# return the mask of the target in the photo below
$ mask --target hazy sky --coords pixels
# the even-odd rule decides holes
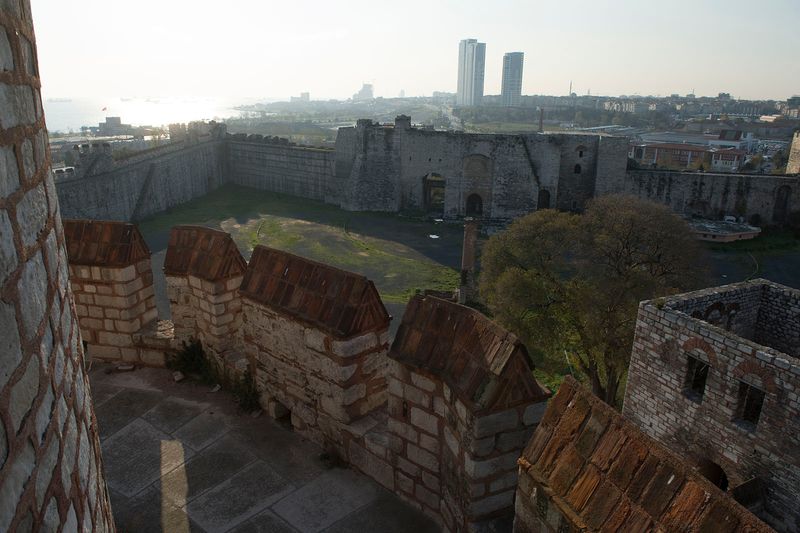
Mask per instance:
[[[347,98],[365,82],[374,83],[376,96],[396,97],[402,88],[408,96],[429,95],[434,91],[456,91],[458,40],[475,37],[486,44],[485,95],[500,92],[502,54],[509,51],[525,52],[523,94],[566,94],[572,79],[575,92],[610,95],[687,93],[694,89],[699,96],[730,92],[734,97],[783,99],[800,92],[800,0],[672,0],[666,3],[649,0],[408,0],[387,2],[383,0],[214,0],[32,0],[43,88],[46,97],[178,95],[229,97],[285,97],[310,90],[312,98]]]

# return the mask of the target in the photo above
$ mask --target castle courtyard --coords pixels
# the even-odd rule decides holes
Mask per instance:
[[[224,391],[212,392],[210,387],[189,382],[174,383],[170,371],[143,367],[131,372],[118,372],[113,365],[94,364],[89,376],[97,416],[107,481],[118,532],[285,532],[414,531],[421,533],[439,530],[432,521],[370,479],[347,468],[326,463],[319,457],[323,450],[263,414],[256,419],[239,411],[231,396]]]
[[[453,290],[457,288],[463,235],[461,226],[383,213],[350,212],[319,202],[228,184],[204,197],[143,221],[138,225],[152,253],[154,280],[160,317],[169,317],[169,311],[162,269],[170,228],[179,224],[194,224],[220,229],[231,234],[243,256],[248,260],[256,244],[263,244],[361,274],[374,281],[384,303],[393,317],[393,334],[408,300],[417,289]]]

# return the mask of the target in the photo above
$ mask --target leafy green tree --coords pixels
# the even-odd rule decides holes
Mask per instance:
[[[551,210],[541,210],[519,219],[487,242],[482,255],[481,295],[498,320],[523,340],[537,363],[551,369],[566,357],[590,383],[594,393],[612,406],[616,404],[628,367],[639,301],[699,286],[703,282],[706,261],[686,222],[662,205],[627,196],[604,196],[592,201],[584,214],[577,215]]]

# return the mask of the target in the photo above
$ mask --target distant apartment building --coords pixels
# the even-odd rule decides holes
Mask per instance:
[[[310,93],[308,92],[301,92],[299,97],[291,96],[290,98],[290,102],[295,102],[293,103],[302,102],[309,102],[310,100]]]
[[[645,113],[649,111],[649,104],[645,102],[630,100],[626,101],[623,101],[621,108],[623,112],[635,114],[641,114]]]
[[[121,117],[106,117],[104,122],[98,123],[97,133],[98,135],[113,136],[130,134],[132,129],[131,125],[121,123]]]
[[[640,134],[640,138],[644,144],[658,143],[688,144],[719,149],[729,148],[744,151],[750,153],[758,146],[759,141],[754,136],[752,132],[744,132],[740,130],[723,130],[717,134],[680,131],[674,132],[670,131]]]
[[[459,61],[456,105],[463,106],[473,106],[480,105],[483,96],[485,63],[485,43],[481,43],[474,39],[465,39],[460,42],[459,49]]]
[[[637,143],[631,145],[628,157],[643,167],[663,168],[673,170],[702,170],[718,172],[736,172],[744,164],[746,157],[746,152],[732,148],[715,148],[683,143]]]
[[[522,76],[523,70],[524,52],[510,52],[503,55],[502,85],[501,91],[502,103],[505,107],[519,106],[521,101]]]
[[[353,101],[365,101],[374,99],[373,84],[363,84],[361,89],[356,93],[352,97]]]
[[[711,150],[711,169],[716,172],[736,172],[744,164],[746,156],[746,152],[733,148],[729,148],[725,149]]]

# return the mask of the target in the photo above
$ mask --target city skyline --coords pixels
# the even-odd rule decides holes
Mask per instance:
[[[485,69],[485,55],[486,45],[476,39],[464,39],[459,42],[458,71],[456,99],[456,105],[467,106],[481,105],[484,93]]]
[[[503,55],[503,67],[501,93],[502,103],[505,106],[519,106],[522,92],[522,83],[524,59],[524,52],[509,52]]]
[[[510,49],[524,52],[533,68],[525,69],[523,80],[524,94],[566,95],[571,80],[577,94],[620,95],[649,95],[730,93],[734,98],[783,100],[800,92],[800,65],[791,54],[800,47],[800,36],[792,26],[800,15],[800,4],[790,0],[770,0],[758,5],[769,21],[757,23],[750,13],[752,6],[740,0],[693,3],[677,0],[669,11],[659,11],[628,0],[615,0],[612,6],[577,0],[569,13],[555,5],[507,1],[488,6],[474,1],[461,4],[411,2],[400,12],[387,5],[351,0],[346,8],[306,0],[290,5],[263,5],[232,1],[226,9],[207,2],[195,2],[189,10],[184,3],[143,0],[134,4],[85,1],[77,18],[74,5],[53,0],[34,0],[32,9],[39,36],[38,51],[45,97],[128,95],[193,95],[282,98],[309,90],[315,99],[346,99],[364,83],[374,83],[376,96],[396,96],[402,88],[408,96],[430,95],[435,91],[456,92],[456,44],[465,37],[474,37],[487,44],[485,94],[501,94],[502,54]]]

